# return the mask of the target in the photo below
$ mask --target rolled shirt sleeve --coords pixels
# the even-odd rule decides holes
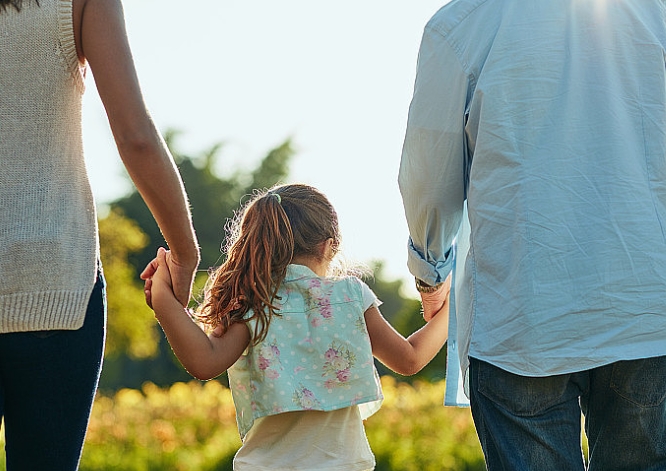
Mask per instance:
[[[465,114],[469,84],[469,78],[451,46],[438,31],[426,26],[419,52],[416,79],[402,152],[398,180],[409,231],[408,254],[408,268],[415,277],[429,284],[434,285],[444,280],[452,268],[452,245],[461,225],[469,159],[465,130]]]

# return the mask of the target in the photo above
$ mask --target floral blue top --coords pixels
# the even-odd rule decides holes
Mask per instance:
[[[272,318],[264,341],[248,348],[228,371],[241,439],[245,436],[257,418],[292,411],[314,410],[329,411],[361,404],[363,419],[378,410],[383,397],[364,317],[365,310],[378,301],[366,284],[356,277],[322,278],[303,265],[289,265],[286,277],[275,299],[279,315]],[[253,333],[256,322],[250,321],[247,326]]]

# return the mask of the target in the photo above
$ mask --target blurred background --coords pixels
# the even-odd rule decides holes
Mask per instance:
[[[272,149],[289,139],[294,152],[285,181],[310,183],[328,195],[340,215],[346,254],[359,261],[383,260],[387,273],[396,278],[408,278],[406,263],[407,230],[397,183],[398,168],[409,103],[412,95],[419,43],[425,23],[446,0],[378,0],[323,2],[308,0],[201,0],[193,6],[172,0],[125,0],[125,9],[128,31],[146,101],[160,130],[178,131],[177,149],[188,155],[198,155],[215,145],[222,145],[213,171],[225,177],[254,167]],[[131,187],[124,174],[91,76],[84,102],[84,135],[87,160],[96,197],[101,206],[127,194]]]

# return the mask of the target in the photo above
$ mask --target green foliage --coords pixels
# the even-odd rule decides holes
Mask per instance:
[[[382,384],[385,400],[379,412],[366,421],[366,432],[377,461],[376,471],[389,471],[393,470],[408,471],[485,471],[483,456],[470,413],[468,408],[443,407],[445,383],[441,381],[435,383],[417,382],[412,385],[395,381],[389,377],[382,377]]]
[[[128,263],[129,256],[142,250],[148,242],[146,236],[135,222],[124,216],[120,210],[112,209],[108,215],[99,221],[99,228],[102,262],[107,283],[108,329],[106,348],[106,357],[116,357],[122,353],[133,359],[152,357],[157,353],[158,334],[155,325],[154,315],[144,302],[143,285],[139,280],[137,269]]]
[[[231,459],[241,444],[235,424],[235,414],[229,390],[214,380],[205,384],[193,381],[188,383],[176,383],[169,388],[161,389],[150,383],[146,383],[141,390],[123,389],[112,396],[98,396],[94,406],[80,469],[84,471],[102,470],[153,471],[171,470],[182,471],[207,471],[231,469]]]
[[[191,379],[175,358],[163,335],[157,326],[152,313],[145,305],[142,287],[138,274],[154,256],[158,247],[166,245],[153,218],[138,192],[134,191],[127,196],[111,204],[111,220],[99,222],[107,236],[102,239],[103,259],[113,257],[117,266],[122,266],[122,273],[106,273],[109,289],[109,345],[100,383],[101,390],[113,391],[123,387],[139,388],[144,381],[151,381],[161,386]],[[284,179],[288,173],[289,162],[294,152],[289,140],[271,150],[254,169],[235,172],[226,178],[220,177],[215,171],[222,145],[218,144],[192,158],[174,150],[175,132],[166,132],[166,139],[177,163],[189,196],[194,225],[201,245],[203,270],[199,274],[194,292],[198,293],[203,286],[208,268],[219,264],[226,221],[233,216],[244,196],[251,193],[253,189],[269,187]],[[143,234],[139,244],[133,238],[139,227]],[[135,222],[130,226],[125,223],[128,219]],[[122,213],[126,218],[116,222]]]
[[[217,144],[195,157],[183,155],[174,148],[176,133],[171,131],[166,133],[165,137],[177,163],[189,197],[194,226],[200,242],[202,258],[201,268],[206,269],[219,264],[221,255],[221,244],[224,238],[224,228],[228,219],[232,218],[244,196],[250,194],[252,190],[269,187],[283,180],[288,174],[289,163],[294,151],[289,140],[272,149],[253,171],[242,170],[234,172],[228,177],[222,177],[215,171],[223,145]],[[143,268],[153,257],[158,247],[166,244],[153,218],[138,192],[134,190],[131,194],[113,203],[112,207],[121,209],[127,216],[136,221],[148,236],[149,242],[143,250],[130,259],[134,266]]]

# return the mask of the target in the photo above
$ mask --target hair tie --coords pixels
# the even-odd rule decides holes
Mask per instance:
[[[269,194],[273,196],[277,199],[278,204],[281,204],[281,196],[277,193],[270,192]]]

